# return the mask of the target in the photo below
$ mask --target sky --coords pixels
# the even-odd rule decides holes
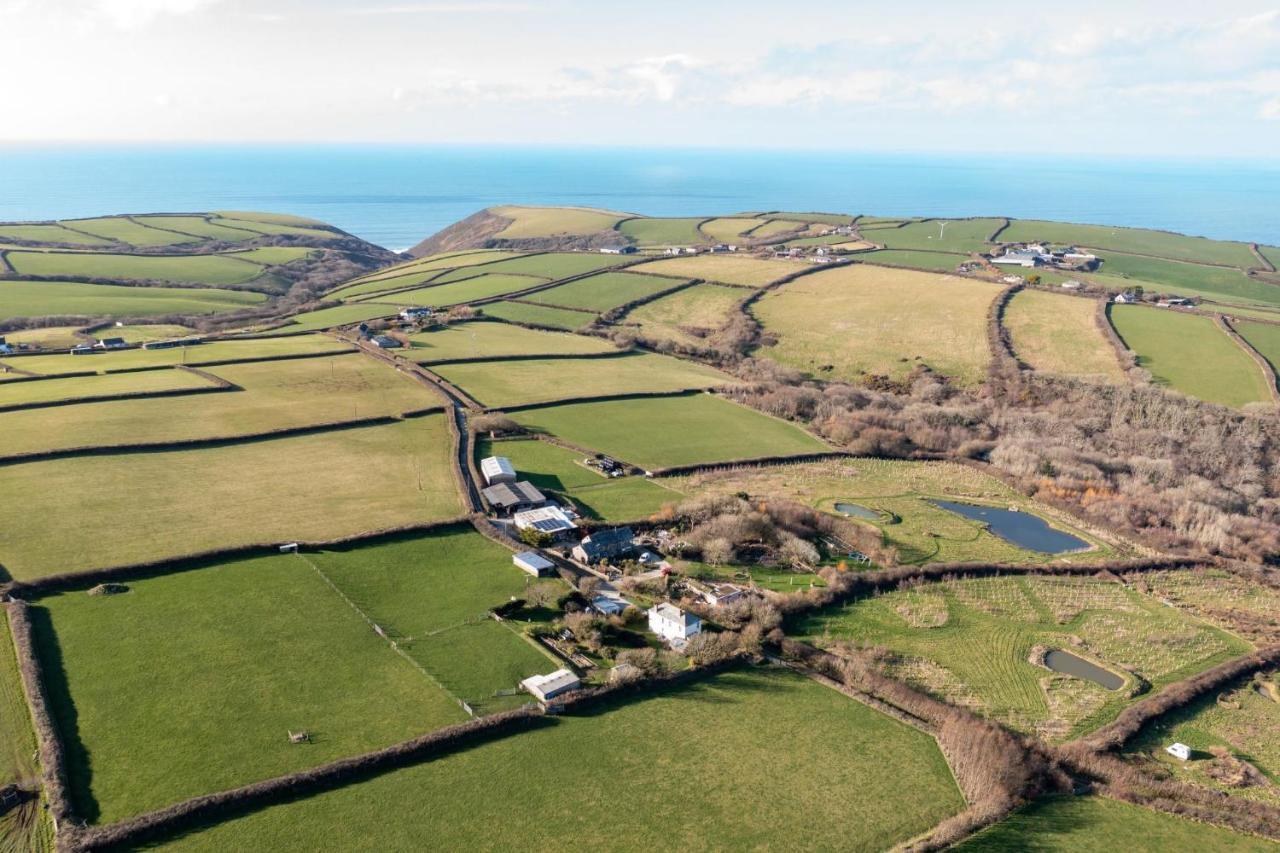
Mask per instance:
[[[935,152],[994,152],[1280,160],[1280,2],[947,2],[807,2],[691,0],[644,2],[419,2],[408,0],[0,0],[0,78],[6,80],[0,142],[334,142],[688,146]]]

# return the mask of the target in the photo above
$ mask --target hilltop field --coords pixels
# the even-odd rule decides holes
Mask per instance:
[[[666,218],[593,208],[499,205],[394,254],[316,220],[255,212],[159,213],[0,224],[0,581],[5,597],[0,714],[0,849],[407,849],[423,845],[478,848],[1059,849],[1262,850],[1280,842],[1280,759],[1274,747],[1280,659],[1280,389],[1280,249],[1155,231],[987,217],[948,220],[764,209]]]

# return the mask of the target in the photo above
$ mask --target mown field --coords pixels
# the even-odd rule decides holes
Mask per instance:
[[[89,337],[119,337],[130,343],[136,343],[182,337],[196,334],[195,330],[189,327],[175,324],[147,324],[139,325],[131,324],[111,326],[93,333]]]
[[[65,252],[9,251],[5,258],[19,274],[51,277],[81,277],[144,280],[148,279],[221,285],[246,283],[262,274],[264,266],[234,254],[186,255],[134,255],[80,252]]]
[[[368,320],[396,315],[400,309],[397,305],[384,303],[362,302],[315,310],[294,315],[289,322],[280,328],[281,332],[315,331],[356,324]]]
[[[1280,363],[1280,325],[1245,321],[1236,321],[1233,325],[1237,332],[1267,360],[1274,370]]]
[[[731,318],[731,313],[747,294],[743,289],[713,284],[698,284],[636,307],[627,313],[621,322],[637,325],[642,335],[652,340],[669,341],[696,346],[703,338],[695,332],[710,333],[724,325]]]
[[[228,444],[184,451],[145,452],[65,458],[0,467],[0,486],[24,500],[0,502],[0,563],[17,579],[179,556],[238,545],[303,540],[321,541],[373,530],[452,517],[462,512],[449,464],[451,445],[443,415],[432,415],[387,425],[337,430],[289,438]]]
[[[0,786],[21,782],[35,781],[38,769],[35,757],[36,741],[21,679],[7,615],[3,613],[0,617]]]
[[[725,848],[736,849],[801,845],[811,849],[883,850],[924,830],[964,805],[932,739],[832,690],[788,672],[764,669],[727,673],[701,683],[611,705],[597,713],[557,717],[540,728],[294,803],[270,808],[173,841],[172,847],[187,850],[262,849],[305,850],[328,846],[410,850],[426,838],[447,849]],[[575,784],[546,784],[547,771],[574,754],[607,755],[608,760],[575,763]],[[774,784],[768,796],[752,798],[745,809],[741,781],[767,767]],[[659,821],[652,817],[676,802],[697,820]]]
[[[78,335],[79,326],[56,326],[5,332],[3,336],[10,345],[22,344],[43,349],[63,349],[72,347],[87,340]]]
[[[1014,351],[1018,358],[1038,371],[1065,375],[1095,377],[1107,382],[1118,382],[1124,379],[1116,354],[1097,323],[1097,303],[1093,300],[1060,295],[1034,290],[1022,290],[1011,299],[1006,309],[1003,322],[1010,335]]]
[[[443,284],[433,284],[420,288],[389,294],[376,294],[357,300],[357,304],[364,302],[381,300],[400,307],[417,306],[435,307],[455,305],[525,290],[545,283],[545,279],[524,275],[495,273],[480,275],[466,280]]]
[[[90,355],[48,354],[8,358],[7,362],[26,371],[43,375],[52,375],[89,370],[105,373],[147,367],[158,367],[183,364],[195,366],[220,361],[252,359],[265,359],[284,356],[321,355],[354,351],[351,345],[325,335],[313,334],[262,338],[217,340],[185,347],[146,350],[139,348],[114,351],[100,351]],[[114,336],[113,330],[106,330],[100,334]]]
[[[261,304],[267,297],[261,293],[211,288],[150,287],[61,282],[0,281],[0,320],[33,317],[67,316],[72,317],[137,317],[176,314],[206,314],[230,312]]]
[[[420,363],[424,363],[463,358],[497,358],[520,355],[600,354],[613,352],[617,349],[609,341],[599,338],[533,330],[502,323],[477,321],[422,332],[410,336],[411,347],[402,354]]]
[[[485,305],[480,308],[482,315],[508,320],[514,323],[525,323],[568,330],[577,330],[590,324],[597,318],[595,313],[563,309],[514,301],[504,301]]]
[[[1049,241],[1061,244],[1074,244],[1084,247],[1176,259],[1249,268],[1258,264],[1245,243],[1219,241],[1161,231],[1110,226],[1074,224],[1031,220],[1012,220],[1010,226],[1001,233],[999,239],[1003,242]]]
[[[1248,277],[1241,270],[1184,262],[1107,252],[1100,270],[1099,281],[1124,286],[1142,285],[1148,290],[1173,293],[1185,296],[1201,296],[1271,305],[1280,305],[1280,287]]]
[[[551,491],[568,497],[586,517],[609,521],[622,521],[640,519],[656,513],[664,504],[681,500],[684,495],[651,480],[640,477],[608,478],[582,464],[583,454],[545,441],[520,439],[494,441],[479,439],[476,445],[477,458],[495,455],[508,456],[522,480],[528,480],[545,493]]]
[[[376,289],[389,279],[397,279],[415,274],[438,273],[448,270],[469,267],[493,261],[519,257],[518,253],[500,250],[471,250],[462,252],[450,253],[428,256],[421,259],[395,265],[358,277],[340,285],[329,293],[341,296],[351,295],[359,285],[374,284]]]
[[[701,218],[644,218],[623,220],[616,229],[642,246],[667,245],[693,245],[707,242],[707,238],[699,231],[698,226],[706,217]]]
[[[551,252],[538,254],[531,254],[487,264],[483,268],[484,272],[529,275],[549,279],[559,279],[603,269],[629,262],[629,256],[584,252]],[[477,270],[461,269],[446,274],[439,280],[446,281],[472,274]]]
[[[110,241],[106,238],[80,232],[55,223],[9,223],[0,225],[0,240],[12,240],[61,243],[94,246],[108,245]]]
[[[443,404],[443,400],[425,385],[376,361],[357,355],[227,365],[214,368],[218,376],[244,389],[240,391],[158,398],[111,401],[11,412],[3,416],[6,440],[0,455],[76,448],[231,437],[366,418],[393,415]],[[132,378],[182,371],[150,371],[119,375]],[[70,379],[23,384],[34,386],[78,381]]]
[[[1141,306],[1113,305],[1108,309],[1111,320],[1124,343],[1138,355],[1138,365],[1151,372],[1156,382],[1193,397],[1232,407],[1269,399],[1264,377],[1257,364],[1208,317]]]
[[[590,208],[568,207],[527,207],[515,205],[492,207],[489,212],[512,221],[495,236],[503,238],[519,238],[546,237],[567,234],[586,234],[610,230],[625,214]]]
[[[236,561],[129,583],[126,595],[90,596],[80,589],[44,599],[37,604],[38,649],[50,675],[51,708],[66,743],[71,787],[78,813],[95,822],[110,822],[194,796],[229,788],[385,746],[467,718],[461,708],[412,664],[394,652],[322,578],[302,555],[278,555]],[[291,744],[288,732],[311,732],[311,744]]]
[[[1098,796],[1077,797],[1060,796],[1040,799],[1016,812],[1009,818],[957,845],[954,849],[968,853],[1011,853],[1032,850],[1042,853],[1112,853],[1118,849],[1135,853],[1200,853],[1211,850],[1245,853],[1264,853],[1275,849],[1274,843],[1153,810]]]
[[[890,249],[913,250],[930,250],[965,254],[986,251],[990,248],[985,241],[1001,225],[1002,219],[988,218],[986,219],[930,220],[910,223],[899,228],[883,229],[875,232],[874,241]]]
[[[461,388],[486,407],[498,408],[587,396],[604,396],[633,393],[660,393],[737,384],[738,380],[715,369],[665,356],[642,353],[632,353],[598,358],[538,359],[448,364],[433,367],[433,371]]]
[[[518,413],[514,418],[528,428],[558,436],[577,445],[594,449],[649,469],[689,464],[771,456],[823,452],[829,449],[823,442],[798,427],[707,393],[677,397],[595,402],[546,407]]]
[[[981,381],[990,357],[986,337],[986,314],[1000,287],[989,282],[919,272],[851,265],[807,275],[771,291],[753,305],[752,310],[768,332],[778,335],[778,344],[760,349],[759,354],[819,377],[857,381],[874,374],[902,380],[916,365],[926,365],[967,385]]]
[[[623,271],[602,273],[555,287],[530,296],[531,300],[556,306],[601,312],[687,283],[686,279],[670,278],[653,275],[642,275]]]
[[[74,376],[27,382],[8,382],[0,387],[0,406],[34,404],[85,398],[95,398],[123,394],[148,393],[196,389],[205,390],[213,386],[209,380],[193,372],[174,369],[88,376]]]
[[[713,242],[724,243],[733,243],[740,238],[747,232],[764,224],[767,220],[757,217],[724,217],[710,220],[702,223],[700,227],[701,232]]]
[[[891,654],[889,673],[956,704],[964,705],[1016,729],[1056,741],[1080,734],[1111,720],[1127,703],[1128,672],[1136,673],[1157,689],[1250,650],[1250,644],[1113,582],[1088,578],[1013,576],[935,583],[859,601],[799,618],[793,628],[821,645],[835,639],[886,647]],[[1028,661],[1035,646],[1070,650],[1097,660],[1126,679],[1126,686],[1112,692],[1085,680],[1051,672]]]
[[[656,274],[704,279],[709,281],[758,287],[805,269],[801,264],[786,260],[760,259],[740,255],[720,254],[703,254],[658,260],[640,265],[637,270]]]
[[[858,260],[871,264],[932,270],[940,272],[951,272],[970,258],[966,255],[927,251],[886,249],[863,253],[857,256]],[[879,237],[871,236],[869,239],[878,241]],[[882,233],[873,230],[872,235]]]

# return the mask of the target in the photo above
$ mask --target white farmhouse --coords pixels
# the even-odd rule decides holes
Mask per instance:
[[[675,643],[682,643],[701,632],[701,619],[694,615],[663,601],[648,611],[650,630],[662,639]]]

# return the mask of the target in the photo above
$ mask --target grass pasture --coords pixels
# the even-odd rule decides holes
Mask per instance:
[[[526,275],[493,273],[445,284],[436,284],[392,294],[375,294],[361,299],[356,302],[383,301],[400,306],[427,306],[432,307],[456,305],[517,292],[545,283],[544,279]]]
[[[761,259],[742,255],[720,254],[704,254],[700,255],[667,258],[646,263],[636,268],[638,271],[651,272],[655,274],[704,279],[713,282],[759,287],[783,277],[804,270],[804,266],[791,261],[771,259]]]
[[[323,425],[361,418],[391,416],[442,404],[442,400],[423,384],[370,358],[351,356],[256,362],[215,367],[216,374],[243,389],[239,391],[160,398],[111,401],[6,413],[4,455],[78,448],[233,437],[284,429]],[[147,377],[185,371],[158,371],[100,376],[90,380]],[[35,386],[77,382],[68,379],[18,384]]]
[[[269,338],[216,340],[191,346],[147,350],[139,348],[111,351],[99,351],[89,355],[55,353],[7,359],[9,363],[26,371],[42,375],[53,375],[90,370],[106,373],[150,367],[159,367],[183,364],[193,366],[231,360],[266,359],[287,356],[316,356],[354,351],[351,345],[326,335],[311,334]]]
[[[262,235],[256,232],[215,223],[209,218],[199,215],[149,215],[138,219],[144,224],[153,227],[175,231],[205,239],[232,242],[254,239]]]
[[[705,218],[639,218],[623,220],[616,229],[641,246],[676,245],[694,245],[709,242],[699,229],[699,223],[704,222]]]
[[[340,293],[344,296],[351,292],[369,292],[382,286],[373,284],[414,274],[435,273],[478,265],[493,261],[519,257],[517,253],[501,250],[472,250],[462,252],[433,255],[417,260],[394,265],[356,278],[335,287],[330,293]],[[356,289],[365,285],[375,285],[362,291]]]
[[[986,313],[1001,287],[986,281],[912,271],[850,265],[803,276],[768,293],[751,308],[768,332],[778,335],[778,344],[761,349],[758,353],[816,376],[856,381],[874,374],[902,380],[917,364],[924,364],[965,384],[976,384],[983,377],[990,355],[986,339]]]
[[[276,555],[225,563],[129,583],[128,594],[93,597],[78,589],[41,600],[35,613],[41,656],[52,673],[52,711],[67,743],[72,794],[80,813],[97,822],[113,821],[189,797],[233,787],[378,748],[467,718],[450,698],[370,630],[366,622],[327,585],[302,555]],[[312,733],[312,744],[290,744],[287,733],[300,730]]]
[[[896,267],[904,267],[945,272],[952,272],[959,265],[970,259],[967,255],[919,250],[904,250],[886,249],[858,254],[858,260],[873,264]],[[879,237],[869,236],[872,241],[879,242]],[[870,232],[874,235],[882,232]]]
[[[1246,243],[1219,241],[1162,231],[1111,226],[1075,224],[1029,220],[1012,220],[1008,228],[1002,232],[999,238],[1002,242],[1028,242],[1045,241],[1061,244],[1072,244],[1102,250],[1109,250],[1179,260],[1185,260],[1247,268],[1258,265]]]
[[[241,253],[202,255],[133,255],[81,252],[44,252],[10,251],[6,257],[11,266],[20,274],[50,277],[82,277],[124,280],[161,280],[219,285],[247,283],[263,273],[263,265],[241,257]]]
[[[58,326],[37,328],[5,332],[3,335],[9,344],[20,344],[42,349],[66,349],[87,341],[85,338],[78,335],[79,326]],[[113,328],[112,335],[117,332]]]
[[[411,288],[428,282],[442,274],[440,270],[406,269],[396,275],[357,281],[348,285],[344,285],[328,293],[326,297],[346,301],[356,301],[362,298],[377,298],[382,295],[394,300],[395,295],[387,292]]]
[[[1267,360],[1274,370],[1280,365],[1280,325],[1243,321],[1236,321],[1233,325],[1237,332]]]
[[[338,239],[340,234],[322,227],[309,227],[287,224],[278,217],[269,215],[269,220],[257,217],[249,218],[245,216],[218,216],[217,223],[228,227],[257,232],[264,235],[287,235],[326,240]],[[324,224],[316,222],[317,226]]]
[[[1075,736],[1112,720],[1130,700],[1125,687],[1110,692],[1088,681],[1057,674],[1029,662],[1034,647],[1065,648],[1097,659],[1131,682],[1127,669],[1151,683],[1153,691],[1222,662],[1252,648],[1242,640],[1163,605],[1117,583],[1092,578],[1009,576],[944,582],[893,592],[801,617],[794,629],[820,643],[842,638],[863,645],[882,645],[891,652],[890,673],[924,690],[987,715],[1015,729],[1056,741]]]
[[[462,358],[500,358],[512,356],[545,355],[602,354],[616,352],[616,347],[609,341],[599,338],[533,330],[504,323],[476,321],[421,332],[410,336],[411,348],[402,352],[406,357],[423,364]]]
[[[100,246],[111,243],[108,239],[79,232],[56,223],[10,223],[0,225],[0,240],[8,240],[57,243],[80,245]]]
[[[607,706],[599,712],[558,717],[534,731],[485,744],[328,793],[268,809],[175,840],[172,848],[192,851],[238,849],[308,850],[334,846],[386,850],[415,848],[424,837],[442,849],[763,849],[789,847],[867,851],[886,849],[921,832],[964,805],[939,750],[930,738],[830,689],[792,673],[770,668],[731,672],[694,684]],[[562,767],[566,756],[585,753],[609,756],[608,760],[575,762],[573,785],[545,784],[548,767]],[[739,781],[767,766],[776,789],[745,806]],[[675,802],[697,820],[656,821],[652,818]]]
[[[119,337],[130,343],[138,343],[184,337],[196,334],[195,330],[189,327],[175,324],[131,324],[112,326],[98,331],[92,334],[98,337]]]
[[[511,239],[549,237],[564,235],[588,234],[611,230],[626,214],[592,208],[574,207],[531,207],[515,205],[492,207],[489,212],[510,221],[497,237]]]
[[[1097,302],[1090,300],[1034,290],[1023,290],[1014,295],[1005,311],[1004,324],[1009,333],[1016,356],[1037,371],[1066,375],[1096,377],[1107,382],[1118,382],[1125,379],[1114,350],[1097,325]]]
[[[7,613],[0,615],[0,786],[18,782],[34,781],[38,770],[35,758],[36,741],[18,666],[17,658],[10,631]],[[0,841],[5,837],[0,828]]]
[[[286,332],[316,331],[357,324],[367,320],[395,316],[400,309],[396,305],[371,302],[360,302],[300,313],[293,316],[288,324],[281,327],[279,331]]]
[[[177,314],[208,314],[235,311],[261,304],[267,300],[261,293],[210,288],[149,287],[42,281],[38,282],[0,280],[0,320],[28,317],[65,316],[92,317],[138,317]]]
[[[190,390],[204,390],[212,387],[208,380],[193,372],[174,369],[164,369],[126,373],[86,376],[57,377],[46,380],[26,382],[8,382],[0,386],[0,406],[47,403],[82,398],[95,398],[115,395]],[[57,415],[50,415],[55,424],[62,419]]]
[[[483,405],[494,408],[541,403],[578,396],[673,392],[737,384],[736,379],[711,368],[665,356],[643,353],[630,353],[599,358],[539,359],[448,364],[436,366],[431,370],[460,387]]]
[[[488,264],[483,267],[484,272],[532,276],[550,280],[554,280],[587,273],[629,262],[630,256],[583,252],[548,252],[514,257]],[[441,276],[439,281],[447,281],[473,274],[477,271],[462,268]]]
[[[109,216],[86,219],[63,220],[61,224],[77,231],[86,232],[105,239],[140,247],[152,247],[200,242],[200,238],[192,235],[180,234],[160,228],[152,228],[139,221],[127,216]]]
[[[0,489],[23,495],[23,500],[0,502],[0,563],[18,580],[56,573],[175,557],[238,545],[294,541],[323,541],[368,531],[453,517],[462,510],[450,468],[451,443],[443,415],[431,415],[386,425],[351,428],[271,440],[234,443],[190,450],[131,453],[55,459],[0,467]]]
[[[767,220],[757,217],[724,217],[703,222],[700,226],[701,231],[711,242],[732,244],[743,237],[746,232],[765,224]]]
[[[514,301],[502,301],[481,306],[480,310],[484,315],[517,323],[524,323],[573,331],[591,324],[598,316],[592,312],[584,312]]]
[[[1117,283],[1121,286],[1143,285],[1146,290],[1237,301],[1243,301],[1275,306],[1280,304],[1280,287],[1248,277],[1241,270],[1192,263],[1107,252],[1097,280],[1110,284]]]
[[[609,478],[582,464],[583,454],[545,441],[533,439],[515,439],[496,441],[478,439],[476,449],[477,458],[500,454],[509,458],[522,480],[528,480],[541,490],[555,492],[570,499],[586,517],[608,521],[623,521],[644,518],[656,513],[664,504],[682,499],[683,495],[651,480],[639,477]]]
[[[773,237],[806,228],[807,222],[782,219],[771,219],[753,230],[749,236],[753,239],[761,239]]]
[[[515,420],[536,431],[554,435],[581,446],[594,449],[648,469],[749,458],[824,452],[829,449],[823,442],[796,426],[709,394],[676,397],[592,402],[545,407],[515,414]]]
[[[600,273],[530,295],[531,300],[560,307],[601,312],[684,284],[688,280],[631,273],[623,271]]]
[[[1256,363],[1208,317],[1143,306],[1111,305],[1109,309],[1111,320],[1127,347],[1138,354],[1138,365],[1151,372],[1156,382],[1202,400],[1233,407],[1269,399],[1264,376]]]
[[[985,219],[931,220],[910,223],[899,228],[885,229],[874,232],[874,240],[889,249],[906,250],[929,250],[956,253],[965,255],[988,250],[986,239],[1003,223],[1002,219],[989,218]]]
[[[638,325],[641,333],[649,339],[695,345],[702,339],[697,332],[707,333],[718,329],[729,320],[734,309],[747,293],[743,289],[705,283],[692,286],[636,307],[625,315],[624,323]]]

